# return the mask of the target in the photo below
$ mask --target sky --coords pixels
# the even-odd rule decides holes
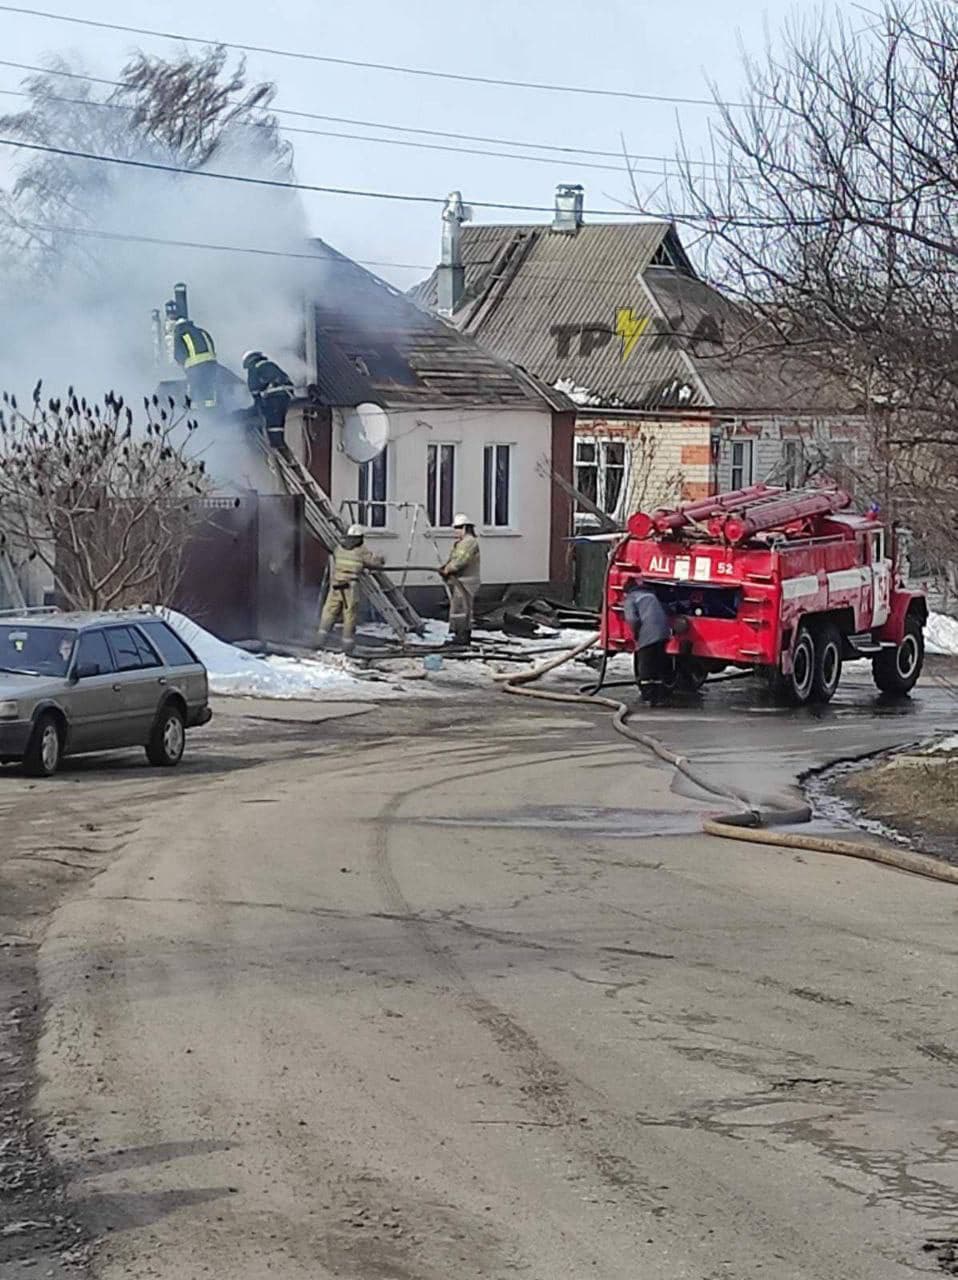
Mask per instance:
[[[200,9],[164,6],[141,0],[35,0],[51,12],[242,44],[478,75],[653,94],[708,97],[710,78],[729,99],[741,91],[741,48],[761,56],[767,31],[776,32],[789,14],[811,15],[815,8],[776,0],[739,0],[733,7],[710,0],[674,0],[669,4],[635,0],[492,0],[460,6],[445,0],[273,0],[268,6],[245,0],[208,0]],[[358,121],[619,153],[623,134],[631,153],[671,159],[683,137],[693,153],[705,143],[712,108],[461,83],[250,52],[249,77],[277,83],[277,107]],[[292,133],[300,182],[441,197],[458,187],[466,198],[550,207],[557,182],[580,182],[586,189],[586,208],[615,210],[631,198],[629,182],[618,156],[550,156],[548,152],[384,130],[376,127],[285,117],[286,125],[359,135],[348,139]],[[436,260],[439,243],[439,206],[310,193],[305,199],[311,229],[352,257],[377,264],[376,272],[404,288],[421,278]],[[0,11],[0,43],[5,61],[31,63],[62,53],[85,64],[91,74],[113,77],[136,47],[159,55],[176,47],[173,41],[86,28],[40,17]],[[663,160],[636,160],[641,199],[653,202],[662,182]],[[509,153],[487,156],[375,142],[376,137]],[[478,220],[521,221],[547,217],[476,210]],[[24,73],[0,65],[0,88],[16,91]],[[853,14],[852,0],[838,0],[837,6]],[[19,100],[3,97],[9,109]]]

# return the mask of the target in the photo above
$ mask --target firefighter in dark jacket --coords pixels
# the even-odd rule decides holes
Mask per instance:
[[[636,673],[642,700],[652,705],[660,704],[667,696],[674,678],[674,664],[666,651],[666,645],[673,631],[669,617],[653,589],[637,576],[627,586],[624,601],[624,614],[633,631],[636,647]]]
[[[264,424],[269,442],[274,448],[285,443],[285,421],[288,408],[294,393],[292,380],[282,368],[259,351],[249,351],[243,357],[243,367],[247,374],[248,388]]]
[[[174,327],[174,359],[184,368],[190,398],[194,405],[214,409],[217,400],[218,368],[215,348],[211,334],[188,319],[178,319]]]

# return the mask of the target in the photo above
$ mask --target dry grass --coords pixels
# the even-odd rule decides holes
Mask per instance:
[[[840,787],[842,794],[871,816],[907,832],[958,836],[958,752],[936,756],[904,756],[847,777]]]

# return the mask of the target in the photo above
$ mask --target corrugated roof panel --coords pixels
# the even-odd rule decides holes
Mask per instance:
[[[456,325],[492,350],[529,370],[551,387],[564,380],[597,398],[601,406],[638,409],[716,407],[732,410],[854,408],[836,386],[828,386],[802,361],[747,354],[740,349],[742,336],[751,326],[744,312],[694,274],[673,226],[665,221],[586,225],[573,234],[555,232],[548,226],[464,226],[461,233],[466,292],[454,318]],[[436,306],[436,273],[414,290],[421,306]]]

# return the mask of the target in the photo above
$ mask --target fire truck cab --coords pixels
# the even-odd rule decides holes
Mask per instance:
[[[773,486],[757,486],[629,518],[627,535],[614,547],[608,568],[602,622],[602,640],[609,653],[635,651],[636,641],[624,616],[623,601],[631,583],[639,580],[654,590],[674,622],[667,650],[674,658],[677,683],[694,687],[725,667],[753,669],[766,678],[777,697],[794,705],[830,701],[839,685],[844,660],[870,656],[876,685],[888,694],[906,694],[913,688],[922,670],[927,606],[923,594],[908,590],[902,578],[894,530],[883,524],[875,512],[863,516],[849,512],[850,496],[836,488],[815,488],[789,491]]]

